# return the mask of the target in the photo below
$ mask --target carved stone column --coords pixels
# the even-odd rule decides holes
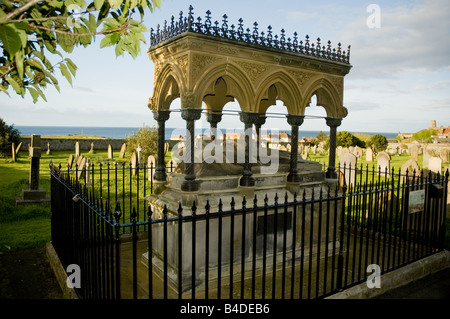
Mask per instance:
[[[302,124],[304,120],[304,116],[292,115],[287,115],[287,121],[290,126],[291,124],[291,147],[290,164],[290,168],[289,173],[287,177],[288,182],[296,183],[300,182],[300,178],[298,174],[298,127]]]
[[[328,118],[327,116],[326,120],[326,124],[330,127],[330,131],[329,162],[328,168],[326,174],[326,178],[334,179],[338,177],[337,176],[335,164],[336,148],[336,141],[337,127],[341,125],[342,119],[338,118]]]
[[[257,123],[260,116],[260,113],[254,113],[240,112],[240,120],[244,123],[245,127],[245,155],[244,170],[243,175],[240,180],[240,186],[252,187],[256,184],[252,176],[251,166],[250,159],[250,140],[252,137],[251,131],[253,124]]]
[[[159,111],[154,110],[153,115],[158,124],[157,148],[157,161],[154,176],[155,181],[163,182],[166,181],[166,175],[165,156],[164,152],[165,136],[165,122],[169,119],[170,115],[170,111],[164,110],[157,110]]]
[[[261,126],[265,123],[266,119],[266,116],[264,115],[260,115],[256,123],[255,122],[255,127],[257,139],[257,158],[259,158],[259,150],[261,146],[261,138],[260,134]]]
[[[195,120],[200,119],[202,110],[200,109],[182,109],[181,113],[182,117],[186,122],[187,131],[186,134],[186,144],[185,151],[186,153],[184,157],[186,166],[185,175],[184,180],[181,185],[181,190],[188,192],[193,192],[197,191],[199,187],[198,183],[195,179],[194,164],[194,152],[195,124]]]
[[[222,113],[216,112],[208,112],[207,115],[207,120],[210,124],[211,134],[211,140],[215,140],[217,136],[217,124],[221,121],[222,117]]]

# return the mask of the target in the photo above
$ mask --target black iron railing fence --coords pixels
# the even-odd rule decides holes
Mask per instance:
[[[148,167],[136,167],[136,176],[126,166],[91,169],[90,184],[85,181],[88,176],[51,166],[52,243],[65,269],[72,264],[78,265],[81,271],[81,283],[75,288],[80,298],[319,298],[368,280],[368,265],[377,266],[382,274],[442,250],[444,246],[448,175],[423,175],[407,177],[393,171],[387,176],[373,170],[361,183],[305,190],[291,198],[281,195],[274,198],[247,198],[238,203],[233,200],[225,211],[221,198],[217,205],[208,201],[204,207],[184,207],[180,204],[175,212],[166,207],[150,207],[144,197],[151,192],[151,182],[142,177],[148,173]]]

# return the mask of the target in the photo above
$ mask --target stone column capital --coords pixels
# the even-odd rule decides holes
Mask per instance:
[[[259,113],[241,112],[240,115],[240,121],[244,123],[248,123],[255,124],[257,123],[260,117],[260,115]]]
[[[186,121],[192,121],[200,119],[202,111],[202,109],[188,109],[186,108],[181,110],[181,114],[182,118]]]
[[[170,111],[168,110],[153,110],[153,116],[156,121],[167,121],[169,119],[170,115]]]
[[[255,123],[255,125],[263,126],[261,125],[265,124],[266,118],[266,116],[264,115],[260,115]]]
[[[222,117],[222,112],[207,112],[206,114],[206,118],[209,123],[219,123],[221,121]]]
[[[326,122],[327,126],[332,127],[336,127],[340,126],[342,122],[342,118],[332,118],[326,117]]]
[[[288,124],[292,126],[294,125],[299,126],[303,124],[304,120],[304,116],[296,115],[286,115],[287,120]]]

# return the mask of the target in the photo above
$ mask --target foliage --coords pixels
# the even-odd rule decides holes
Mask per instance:
[[[11,146],[14,142],[17,146],[20,142],[20,134],[18,130],[13,127],[13,125],[7,125],[0,117],[0,156],[5,157],[9,154],[11,154]]]
[[[316,137],[316,138],[319,142],[326,141],[327,137],[327,135],[322,131],[320,131]]]
[[[367,145],[367,147],[372,147],[373,144],[374,148],[373,150],[377,153],[386,150],[388,146],[388,142],[385,136],[384,136],[380,134],[375,134],[377,135],[372,136],[370,140],[366,143]]]
[[[436,135],[437,135],[437,131],[435,130],[423,129],[425,130],[422,130],[413,134],[412,138],[415,140],[426,143],[432,143],[432,139],[431,136]]]
[[[126,141],[127,145],[127,149],[131,153],[139,147],[141,148],[141,161],[147,159],[151,155],[155,156],[157,148],[157,131],[155,128],[151,128],[147,126],[144,126],[134,133],[127,136]]]
[[[140,42],[145,42],[144,34],[147,30],[142,23],[146,7],[151,11],[160,6],[160,0],[96,0],[92,1],[76,0],[19,0],[15,1],[3,0],[0,4],[0,91],[9,95],[8,91],[15,92],[23,97],[28,91],[35,104],[39,97],[46,100],[43,90],[49,85],[55,87],[59,92],[59,83],[55,76],[58,70],[67,81],[72,85],[72,77],[76,75],[77,67],[71,59],[63,56],[62,52],[71,53],[77,45],[86,47],[92,43],[97,35],[104,35],[99,47],[115,46],[115,55],[119,56],[127,52],[134,58],[140,53]],[[137,10],[140,15],[140,21],[134,19]]]
[[[338,131],[336,135],[336,147],[341,146],[344,148],[347,147],[353,146],[365,147],[365,143],[357,137],[347,131]],[[329,142],[330,138],[328,135],[326,142],[325,148],[329,148]]]

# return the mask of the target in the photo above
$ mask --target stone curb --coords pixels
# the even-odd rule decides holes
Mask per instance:
[[[443,251],[435,254],[388,273],[381,276],[381,288],[368,288],[366,283],[362,283],[360,284],[328,297],[325,299],[368,299],[376,297],[394,289],[402,286],[430,275],[446,268],[450,266],[450,251]]]
[[[49,261],[58,283],[62,291],[65,298],[68,299],[79,299],[74,289],[67,286],[66,281],[68,277],[51,242],[46,244],[46,251]]]

